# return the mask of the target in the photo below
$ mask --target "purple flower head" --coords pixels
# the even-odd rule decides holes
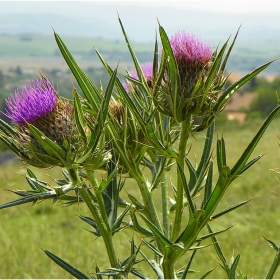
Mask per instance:
[[[129,87],[127,82],[123,81],[121,82],[126,92],[129,93]]]
[[[20,125],[26,124],[26,122],[31,123],[37,119],[41,117],[46,115],[52,111],[56,104],[57,100],[57,96],[55,92],[52,84],[46,79],[36,79],[23,86],[21,92],[19,90],[15,90],[15,93],[10,95],[10,97],[6,99],[6,103],[8,110],[6,108],[6,113],[2,113],[16,123]]]
[[[147,82],[151,82],[153,78],[153,64],[150,62],[147,63],[143,65],[141,65],[141,68],[144,76],[147,81]],[[138,75],[137,74],[135,71],[132,71],[130,74],[130,76],[136,79],[138,79]]]
[[[201,39],[195,35],[190,33],[186,33],[185,31],[177,31],[170,39],[170,43],[176,60],[179,66],[194,64],[204,65],[208,63],[212,56],[211,48],[209,44]]]
[[[133,79],[138,79],[138,75],[136,71],[131,71],[130,73],[130,77],[135,78]]]
[[[149,86],[151,85],[153,78],[153,64],[150,62],[147,63],[141,66],[141,68],[144,76]],[[138,75],[136,71],[131,71],[130,74],[131,77],[135,79],[139,79]],[[122,82],[122,84],[127,92],[129,92],[129,88],[128,83],[124,82]]]

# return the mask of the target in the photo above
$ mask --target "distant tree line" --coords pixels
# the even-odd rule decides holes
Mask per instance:
[[[273,81],[269,81],[266,79],[261,77],[259,78],[255,78],[253,83],[252,81],[252,83],[248,85],[248,90],[252,92],[256,92],[256,96],[251,103],[250,108],[251,112],[259,112],[263,118],[268,116],[271,111],[277,106],[279,102],[280,84],[280,77],[275,78]]]

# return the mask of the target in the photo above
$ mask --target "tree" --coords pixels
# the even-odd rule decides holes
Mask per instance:
[[[250,106],[251,111],[258,111],[260,112],[262,117],[267,117],[272,110],[277,106],[278,102],[277,92],[269,87],[265,87],[267,88],[260,88],[257,90],[257,94],[255,98],[253,100]]]

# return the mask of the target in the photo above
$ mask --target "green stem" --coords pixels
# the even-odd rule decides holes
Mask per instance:
[[[108,222],[105,206],[104,201],[102,196],[102,192],[100,192],[98,188],[98,184],[95,177],[94,172],[92,169],[86,167],[85,169],[86,169],[88,179],[91,184],[92,189],[93,188],[97,201],[99,208],[100,213],[103,220],[106,224],[107,228],[110,228]]]
[[[145,206],[146,206],[148,214],[148,217],[153,224],[160,230],[161,230],[161,226],[158,217],[152,198],[152,194],[147,181],[141,172],[142,171],[132,170],[130,172],[132,176],[136,181],[139,187],[142,197]]]
[[[79,188],[79,192],[91,213],[93,218],[95,221],[99,229],[105,245],[110,263],[112,268],[119,268],[119,266],[114,248],[113,242],[112,239],[112,234],[111,230],[108,226],[108,221],[106,224],[107,218],[104,220],[99,210],[101,208],[96,206],[89,193],[89,191],[87,187],[81,187],[83,188]],[[77,168],[70,168],[68,170],[71,181],[73,185],[77,186],[81,185],[81,181],[78,172]]]
[[[135,179],[137,183],[141,193],[143,201],[147,208],[148,214],[149,212],[148,217],[153,224],[159,229],[161,229],[160,223],[158,217],[152,198],[152,194],[151,192],[147,181],[137,166],[134,166],[128,158],[125,152],[125,149],[119,142],[115,137],[112,125],[110,122],[108,126],[109,131],[112,136],[112,139],[114,147],[118,153],[121,158],[123,163],[129,171],[129,172],[133,179]]]
[[[168,211],[168,198],[167,200],[168,195],[166,179],[166,176],[165,171],[164,174],[162,176],[161,190],[162,204],[162,221],[163,225],[164,233],[167,238],[169,238],[169,228]]]
[[[160,230],[161,230],[161,226],[158,217],[152,198],[152,194],[149,186],[148,183],[143,174],[139,168],[139,166],[135,166],[130,160],[127,155],[125,151],[126,149],[127,148],[123,146],[123,143],[120,143],[116,137],[115,133],[114,128],[111,122],[109,122],[108,128],[110,135],[111,133],[114,148],[118,153],[123,163],[129,171],[130,174],[132,178],[136,181],[141,193],[142,198],[145,205],[148,213],[147,215],[151,222]],[[157,241],[157,244],[159,248],[162,252],[164,252],[164,248],[161,243]]]
[[[162,232],[161,226],[158,217],[152,198],[152,193],[149,186],[147,181],[140,170],[136,168],[130,171],[131,176],[135,179],[137,183],[146,209],[147,214],[146,215],[149,220]],[[162,243],[155,237],[156,242],[159,249],[163,254],[165,250],[165,249]]]
[[[272,279],[274,275],[280,264],[280,248],[278,248],[278,250],[276,254],[272,264],[265,278],[266,279]]]
[[[87,205],[99,229],[105,245],[109,259],[112,268],[119,268],[119,266],[114,248],[113,242],[112,239],[112,235],[111,231],[106,225],[98,211],[97,207],[94,206],[94,203],[91,198],[89,194],[87,189],[82,189],[81,188],[80,193],[83,199]]]
[[[174,241],[178,238],[180,234],[182,217],[183,211],[183,200],[184,194],[183,186],[178,169],[177,171],[177,190],[176,205],[175,216],[172,235],[172,241]],[[177,161],[181,166],[184,170],[185,161],[185,157],[188,138],[190,133],[191,117],[190,115],[189,118],[188,118],[182,122],[181,133],[179,142],[178,153],[178,157]]]
[[[176,279],[176,277],[174,271],[174,261],[170,260],[168,260],[164,259],[162,267],[163,267],[164,280],[165,279]]]

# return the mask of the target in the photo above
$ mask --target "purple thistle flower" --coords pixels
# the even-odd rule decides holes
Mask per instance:
[[[150,62],[147,63],[141,67],[143,72],[144,76],[149,84],[150,81],[151,83],[153,79],[153,64]]]
[[[121,82],[126,92],[129,93],[129,87],[127,82],[123,81]]]
[[[151,85],[153,78],[153,64],[150,62],[147,63],[141,66],[141,68],[144,76],[149,86]],[[139,79],[138,75],[136,71],[131,71],[130,74],[131,77],[135,79]],[[122,84],[127,92],[129,92],[129,87],[128,83],[124,82],[122,82]]]
[[[27,123],[31,123],[41,117],[46,115],[52,111],[56,104],[57,100],[57,96],[55,92],[52,84],[46,79],[36,79],[23,86],[21,92],[19,90],[15,90],[15,93],[10,95],[10,97],[6,99],[6,103],[8,110],[6,108],[6,113],[3,114],[19,125],[23,125]]]
[[[151,82],[153,78],[153,64],[150,62],[147,63],[143,65],[141,65],[141,68],[144,76],[147,81],[147,82]],[[138,79],[138,75],[137,75],[136,71],[132,71],[130,74],[130,76],[136,79]]]
[[[130,74],[131,77],[135,79],[138,79],[138,75],[136,71],[131,71]]]
[[[209,44],[201,39],[195,35],[190,33],[186,33],[185,31],[177,31],[170,39],[170,43],[176,60],[179,66],[183,67],[183,65],[195,64],[204,65],[209,62],[212,56],[211,48]]]

